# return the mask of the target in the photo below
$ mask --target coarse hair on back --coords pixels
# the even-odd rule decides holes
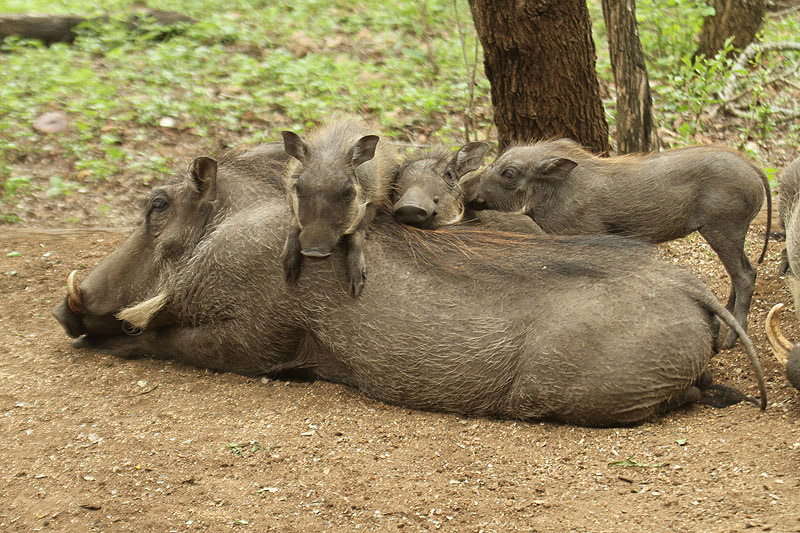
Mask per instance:
[[[653,247],[638,240],[606,235],[586,235],[564,236],[529,234],[493,230],[485,227],[457,224],[433,230],[418,228],[397,223],[382,212],[375,220],[375,238],[385,241],[401,243],[409,261],[423,267],[440,269],[450,274],[462,277],[471,277],[480,273],[493,273],[516,278],[527,278],[534,272],[540,272],[547,276],[576,276],[594,279],[600,279],[608,276],[607,259],[611,256],[630,257],[644,253],[652,253]]]

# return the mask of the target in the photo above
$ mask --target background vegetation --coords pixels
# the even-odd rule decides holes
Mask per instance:
[[[0,50],[0,214],[5,222],[52,222],[72,224],[125,211],[120,206],[197,155],[279,139],[280,129],[306,130],[337,112],[354,113],[376,121],[385,135],[405,144],[462,143],[466,137],[465,123],[472,124],[469,137],[493,140],[489,86],[480,66],[482,61],[466,0],[375,1],[309,0],[302,2],[254,0],[148,0],[148,7],[179,12],[193,17],[198,22],[166,28],[151,23],[132,31],[125,23],[137,8],[130,1],[114,0],[99,5],[88,0],[0,0],[0,12],[56,13],[111,17],[82,27],[75,43],[48,46],[7,37]],[[690,59],[707,5],[699,0],[639,1],[636,9],[653,92],[655,118],[665,146],[718,141],[747,150],[762,166],[775,170],[797,154],[798,120],[790,118],[798,99],[797,54],[764,54],[743,68],[734,68],[733,61],[719,57],[693,64]],[[614,119],[613,79],[607,55],[600,1],[590,3],[598,56],[597,66],[612,132]],[[800,15],[794,10],[766,19],[763,41],[792,40],[800,31]],[[32,127],[36,118],[48,111],[63,111],[69,119],[66,131],[42,135]],[[716,112],[724,86],[732,89],[743,109],[736,117]],[[63,202],[90,191],[101,196],[100,202],[86,202],[78,213]]]

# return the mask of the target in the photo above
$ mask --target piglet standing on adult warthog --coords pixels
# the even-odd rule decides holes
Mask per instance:
[[[486,210],[476,213],[465,207],[459,181],[481,166],[488,144],[483,142],[471,142],[462,146],[454,153],[448,148],[440,146],[417,151],[406,157],[398,168],[392,189],[393,206],[392,211],[394,218],[401,223],[427,229],[434,229],[461,222],[483,225],[499,230],[527,233],[542,233],[541,229],[528,217],[520,214]]]
[[[308,261],[306,282],[292,288],[281,282],[283,267],[280,255],[291,220],[281,189],[282,164],[274,153],[258,150],[221,159],[197,158],[186,177],[153,189],[141,223],[129,238],[78,283],[76,274],[69,277],[67,294],[53,314],[79,346],[131,358],[148,355],[181,361],[202,367],[254,375],[315,378],[349,385],[376,399],[403,406],[472,415],[524,419],[548,418],[574,424],[604,426],[634,423],[700,398],[704,372],[716,350],[717,316],[740,335],[758,379],[762,409],[767,403],[759,361],[748,336],[703,282],[683,268],[658,260],[644,244],[612,236],[569,237],[513,234],[456,226],[428,232],[409,228],[380,213],[373,222],[366,244],[370,259],[370,287],[357,299],[341,291],[342,263]],[[346,251],[336,246],[333,255],[340,260]]]
[[[368,134],[363,126],[354,119],[331,123],[316,131],[306,144],[296,133],[288,131],[282,133],[286,152],[295,159],[287,170],[287,194],[290,200],[292,226],[287,237],[283,255],[285,279],[292,284],[296,283],[300,274],[303,257],[322,258],[330,256],[338,241],[344,236],[347,246],[347,274],[351,295],[361,295],[366,275],[366,261],[363,250],[366,231],[380,204],[388,202],[389,190],[396,165],[393,150],[377,136]]]
[[[759,263],[763,261],[769,237],[771,218],[771,198],[768,180],[762,171],[735,151],[723,147],[697,146],[674,149],[656,153],[634,154],[610,158],[592,155],[571,139],[560,139],[509,148],[478,176],[465,182],[465,197],[471,207],[525,212],[548,234],[615,234],[633,237],[656,243],[672,240],[699,231],[719,257],[732,281],[727,307],[745,329],[757,273],[744,251],[744,243],[750,223],[759,211],[766,195],[768,212],[766,237]],[[731,347],[737,338],[731,330],[722,347]]]

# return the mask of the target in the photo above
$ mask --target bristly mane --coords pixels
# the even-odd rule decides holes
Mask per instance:
[[[387,213],[383,212],[376,217],[373,233],[376,239],[406,244],[409,260],[423,266],[441,269],[451,274],[463,277],[469,277],[482,272],[490,272],[519,278],[528,276],[530,272],[540,271],[546,274],[597,279],[607,277],[607,268],[600,266],[608,261],[597,261],[597,257],[619,256],[624,264],[624,257],[653,249],[651,246],[636,240],[604,235],[555,236],[526,234],[500,231],[469,225],[458,224],[433,230],[421,229],[397,223]],[[627,266],[623,265],[620,269],[627,270]]]
[[[454,153],[447,148],[442,146],[436,146],[434,147],[426,148],[417,150],[405,157],[395,173],[395,180],[408,166],[421,161],[431,159],[442,161],[446,160],[453,156]]]
[[[446,147],[442,146],[436,146],[432,147],[426,148],[416,150],[412,153],[403,159],[401,168],[422,160],[431,159],[443,160],[448,159],[454,155],[452,151]]]

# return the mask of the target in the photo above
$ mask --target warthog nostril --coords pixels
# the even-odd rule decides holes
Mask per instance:
[[[429,211],[417,205],[408,204],[395,209],[393,214],[396,220],[406,224],[417,225],[425,222],[432,216]]]
[[[475,210],[483,210],[488,209],[487,203],[480,197],[476,197],[467,203],[469,207]]]

